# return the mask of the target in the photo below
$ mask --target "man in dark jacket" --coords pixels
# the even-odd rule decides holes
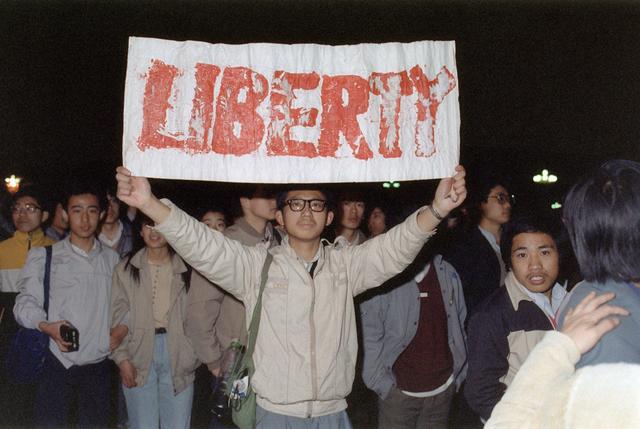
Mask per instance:
[[[546,331],[556,329],[555,315],[566,293],[563,287],[555,282],[558,274],[559,258],[555,241],[549,229],[541,221],[522,218],[507,225],[502,236],[502,256],[509,269],[504,286],[499,288],[480,304],[468,322],[469,367],[465,389],[465,396],[470,406],[484,421],[488,420],[494,407],[532,349],[542,338]]]

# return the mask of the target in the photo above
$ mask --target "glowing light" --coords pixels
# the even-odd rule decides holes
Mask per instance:
[[[400,183],[399,182],[389,181],[388,182],[384,182],[382,185],[383,188],[388,189],[392,189],[390,188],[396,189],[400,187]]]
[[[14,194],[19,190],[19,189],[21,178],[15,177],[15,175],[11,175],[10,177],[5,178],[6,187],[9,193]]]
[[[555,183],[559,180],[557,176],[553,174],[549,174],[549,172],[547,169],[543,169],[541,173],[542,174],[537,174],[533,176],[533,181],[534,183],[545,184]]]
[[[556,209],[560,209],[562,206],[562,204],[558,202],[555,202],[551,204],[551,209],[556,210]]]

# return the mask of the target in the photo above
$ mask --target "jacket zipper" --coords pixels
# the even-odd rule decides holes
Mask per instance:
[[[317,397],[317,371],[315,343],[316,341],[314,315],[315,297],[315,285],[312,277],[310,275],[311,281],[311,305],[309,314],[310,336],[310,355],[311,375],[312,397],[308,404],[307,416],[309,419],[312,415],[313,400]]]

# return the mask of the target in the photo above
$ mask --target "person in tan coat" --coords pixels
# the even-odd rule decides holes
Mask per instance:
[[[247,247],[208,228],[182,211],[167,200],[160,201],[152,194],[148,179],[133,176],[125,167],[118,167],[118,198],[153,218],[156,227],[185,259],[208,278],[244,302],[246,309],[246,317],[250,317],[258,299],[261,273],[268,252],[274,257],[267,276],[260,315],[261,321],[253,356],[256,370],[250,383],[257,396],[257,428],[310,426],[322,428],[351,427],[346,412],[346,400],[353,383],[357,353],[357,338],[353,298],[366,290],[377,286],[406,267],[411,262],[442,219],[466,198],[465,170],[458,165],[454,177],[445,179],[440,182],[431,206],[423,207],[395,228],[358,246],[335,247],[329,244],[321,245],[321,233],[334,219],[327,193],[312,187],[292,189],[279,195],[276,218],[287,234],[281,245],[269,250],[262,247]]]
[[[118,264],[114,273],[112,285],[111,314],[113,328],[124,325],[128,328],[126,338],[111,352],[111,358],[119,367],[129,418],[130,427],[134,429],[154,427],[189,428],[192,407],[195,371],[199,363],[190,341],[185,335],[183,327],[186,316],[187,293],[190,271],[184,262],[168,245],[164,237],[152,228],[153,222],[143,217],[141,235],[146,246]]]

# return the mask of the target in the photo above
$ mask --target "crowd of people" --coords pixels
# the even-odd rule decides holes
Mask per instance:
[[[577,183],[565,198],[562,224],[531,213],[516,213],[509,184],[500,178],[467,173],[459,165],[419,207],[392,207],[346,186],[335,195],[321,187],[293,185],[274,194],[267,186],[244,187],[237,200],[241,215],[233,219],[213,205],[192,217],[170,201],[156,198],[147,180],[119,167],[114,185],[104,189],[89,183],[75,183],[56,201],[39,186],[24,186],[12,197],[10,211],[12,235],[0,242],[1,394],[11,400],[11,407],[2,407],[1,420],[5,426],[173,428],[232,427],[227,411],[210,412],[223,396],[219,387],[227,375],[232,342],[247,345],[247,330],[255,305],[261,305],[251,385],[257,396],[257,428],[350,428],[347,400],[354,383],[366,386],[377,398],[377,426],[383,428],[510,427],[632,427],[640,423],[637,407],[640,353],[640,165],[635,161],[610,161]],[[9,345],[19,326],[40,330],[51,338],[40,382],[36,385],[12,384],[10,367],[3,367]],[[573,257],[580,271],[568,273],[560,268]],[[578,398],[609,396],[608,401],[577,403]],[[574,251],[567,254],[560,241],[568,236]],[[77,344],[60,330],[77,329]],[[50,278],[48,309],[42,285]],[[264,293],[260,293],[261,274],[267,260]]]

